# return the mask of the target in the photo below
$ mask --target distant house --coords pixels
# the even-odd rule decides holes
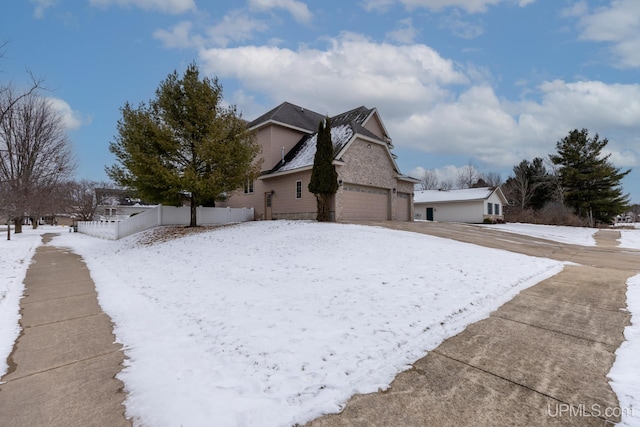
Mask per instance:
[[[481,223],[485,221],[500,222],[504,220],[503,208],[508,202],[499,187],[482,187],[476,188],[453,190],[433,190],[415,191],[414,206],[415,218],[430,221],[476,223]]]
[[[411,221],[413,217],[413,187],[417,180],[402,174],[397,166],[390,137],[377,110],[364,107],[360,107],[330,118],[332,140],[334,147],[334,163],[338,176],[339,188],[332,201],[331,216],[336,221],[365,220],[396,220]],[[315,196],[308,189],[316,148],[318,125],[326,116],[307,109],[285,102],[249,123],[248,128],[256,132],[263,160],[263,169],[259,178],[229,196],[222,206],[255,208],[256,219],[315,219],[317,209]]]
[[[618,215],[614,218],[615,223],[632,223],[636,222],[636,214],[632,211],[626,212],[628,213]]]
[[[94,221],[121,221],[128,218],[133,215],[143,212],[156,206],[147,204],[138,199],[131,196],[128,191],[123,189],[101,188],[96,188],[95,191],[97,203],[96,209],[94,215]]]

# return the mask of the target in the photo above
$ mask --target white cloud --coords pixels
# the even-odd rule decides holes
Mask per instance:
[[[52,106],[53,110],[57,112],[60,116],[65,129],[70,130],[74,130],[91,121],[90,118],[82,117],[81,113],[73,110],[69,104],[65,101],[61,99],[57,98],[47,98],[48,102]]]
[[[561,15],[565,17],[580,17],[584,15],[588,12],[588,6],[586,1],[582,0],[577,2],[566,8],[561,11]]]
[[[453,101],[439,103],[431,108],[422,109],[387,126],[397,132],[392,134],[396,145],[406,144],[413,148],[434,153],[453,153],[470,157],[485,163],[503,165],[514,164],[514,160],[525,154],[522,149],[517,147],[520,143],[518,122],[504,107],[491,88],[487,86],[472,86]]]
[[[397,1],[395,0],[365,0],[361,2],[361,6],[368,12],[375,11],[380,12],[384,12]]]
[[[579,6],[574,15],[582,14],[579,25],[581,31],[580,38],[585,40],[608,43],[618,66],[623,67],[640,67],[640,2],[636,0],[614,0],[606,7],[599,8],[588,14],[585,8]]]
[[[397,146],[405,144],[428,152],[467,155],[488,165],[503,167],[515,164],[521,160],[549,154],[555,150],[555,143],[573,129],[588,128],[591,133],[599,133],[603,137],[610,135],[612,158],[618,166],[635,166],[640,156],[636,136],[640,129],[640,85],[612,85],[594,81],[574,82],[555,81],[544,83],[537,88],[542,101],[509,102],[498,98],[489,86],[472,86],[452,102],[439,103],[431,108],[417,112],[403,120],[387,124]]]
[[[231,12],[223,17],[221,21],[216,24],[205,29],[206,36],[198,35],[194,30],[194,24],[189,21],[184,21],[177,24],[169,30],[159,29],[154,32],[154,37],[162,41],[164,46],[168,48],[187,48],[191,47],[200,48],[211,45],[222,47],[226,47],[232,42],[241,42],[249,40],[253,38],[256,32],[266,31],[269,27],[263,22],[255,19],[250,16],[244,11],[237,10]]]
[[[390,39],[399,43],[405,44],[409,44],[413,43],[415,39],[418,34],[418,32],[413,25],[411,17],[403,20],[399,21],[399,28],[395,30],[391,31],[386,34],[386,37]]]
[[[249,8],[256,10],[260,10],[283,9],[290,13],[297,22],[306,23],[310,22],[313,16],[305,3],[295,0],[249,0]]]
[[[34,18],[39,19],[43,19],[45,14],[46,10],[56,5],[57,0],[30,0],[30,3],[35,4],[34,13]]]
[[[272,46],[247,46],[225,49],[221,48],[203,49],[199,53],[203,72],[217,75],[222,79],[236,79],[243,90],[234,94],[234,102],[253,118],[282,101],[289,101],[322,113],[335,114],[360,105],[378,108],[397,147],[415,149],[434,154],[455,155],[482,163],[484,169],[509,168],[526,158],[543,157],[555,150],[555,143],[574,128],[586,128],[610,139],[612,159],[626,161],[619,166],[632,166],[640,160],[639,142],[636,135],[640,134],[640,84],[611,84],[589,80],[570,82],[559,80],[549,81],[532,88],[522,100],[512,101],[498,97],[490,84],[491,76],[485,71],[470,67],[462,69],[427,46],[422,44],[400,45],[377,43],[358,35],[346,33],[332,40],[325,49],[299,48],[295,50]],[[269,105],[258,106],[257,98]]]
[[[452,61],[444,59],[428,46],[418,44],[403,46],[374,43],[360,36],[352,34],[344,34],[336,39],[332,39],[326,51],[302,47],[297,50],[268,46],[247,46],[230,49],[214,49],[202,50],[200,54],[204,70],[222,77],[231,77],[239,79],[245,89],[265,93],[275,100],[295,102],[318,111],[332,111],[337,108],[351,108],[362,104],[374,106],[390,102],[396,104],[392,114],[403,115],[415,109],[430,105],[448,95],[442,86],[468,83],[466,77],[454,67]]]
[[[467,39],[472,39],[477,37],[484,33],[484,29],[482,25],[472,23],[468,21],[461,19],[460,14],[461,13],[455,12],[453,14],[440,18],[438,27],[449,30],[453,34],[459,37]]]
[[[221,22],[211,27],[207,31],[207,35],[214,45],[226,47],[232,41],[239,42],[249,40],[253,38],[254,33],[268,30],[268,26],[263,22],[253,18],[243,11],[233,11],[225,16]]]
[[[573,127],[585,127],[604,128],[611,124],[624,129],[634,129],[640,124],[640,84],[608,84],[597,81],[581,81],[570,83],[559,80],[550,82],[545,82],[539,88],[543,94],[543,101],[536,109],[529,109],[538,116],[543,117],[545,122],[550,123],[555,116]]]
[[[522,7],[526,6],[536,0],[393,0],[364,0],[362,4],[366,11],[370,11],[375,10],[380,11],[384,11],[390,6],[395,3],[400,3],[409,9],[424,8],[435,11],[440,11],[447,8],[458,8],[464,10],[468,13],[482,13],[486,11],[489,6],[493,6],[503,2],[514,3]]]
[[[90,4],[93,6],[106,7],[113,5],[124,7],[137,7],[146,10],[153,10],[171,14],[180,14],[191,11],[195,11],[197,8],[194,0],[90,0]]]
[[[159,29],[153,32],[153,36],[163,42],[163,45],[168,48],[184,48],[201,46],[203,41],[201,37],[195,36],[192,37],[191,32],[193,25],[190,21],[182,21],[174,26],[169,30]]]

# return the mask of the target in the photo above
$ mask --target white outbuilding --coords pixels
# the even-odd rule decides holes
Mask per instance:
[[[487,222],[504,222],[504,206],[508,203],[500,187],[481,187],[475,188],[452,190],[430,190],[416,191],[414,197],[414,209],[415,219],[420,220],[447,222],[482,223]]]

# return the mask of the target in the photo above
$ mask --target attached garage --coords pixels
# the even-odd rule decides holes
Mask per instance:
[[[410,194],[398,192],[397,195],[397,212],[396,219],[399,221],[411,221],[410,212],[411,212],[410,207],[411,199]]]
[[[389,190],[381,188],[350,184],[345,184],[343,189],[342,198],[342,219],[347,221],[352,220],[389,220]]]

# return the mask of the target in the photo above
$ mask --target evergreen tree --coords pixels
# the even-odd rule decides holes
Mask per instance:
[[[338,188],[337,173],[333,164],[334,150],[331,135],[331,128],[328,116],[324,121],[320,122],[317,135],[316,150],[310,182],[308,186],[309,191],[315,195],[317,202],[317,221],[330,221],[330,204],[332,196],[336,193]]]
[[[209,204],[227,192],[240,188],[247,179],[254,179],[259,172],[260,164],[253,161],[259,150],[253,134],[247,132],[245,123],[237,113],[235,106],[222,107],[222,88],[217,79],[200,78],[198,67],[191,63],[181,80],[175,71],[162,82],[156,91],[156,98],[147,105],[143,103],[137,108],[132,108],[127,102],[121,110],[122,116],[118,123],[118,135],[108,148],[116,157],[119,164],[106,168],[108,176],[119,185],[136,190],[139,196],[151,202],[179,205],[184,197],[188,197],[191,205],[190,226],[197,226],[196,209],[198,205]]]
[[[588,218],[592,226],[596,222],[606,223],[611,221],[614,216],[624,211],[629,203],[628,196],[623,194],[621,184],[622,178],[628,174],[630,170],[622,172],[609,161],[610,155],[603,155],[602,151],[608,143],[607,139],[600,140],[598,133],[590,138],[587,129],[575,130],[556,144],[557,154],[550,156],[551,161],[559,167],[559,176],[564,194],[564,204],[573,209],[578,216]]]

